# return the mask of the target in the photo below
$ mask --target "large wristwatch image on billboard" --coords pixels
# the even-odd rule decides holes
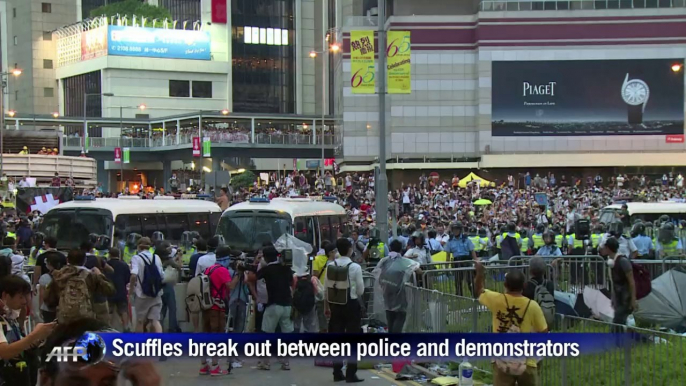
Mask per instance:
[[[649,98],[649,87],[643,80],[637,79],[629,79],[630,75],[627,73],[621,89],[622,98],[628,106],[628,124],[643,124],[643,114]]]

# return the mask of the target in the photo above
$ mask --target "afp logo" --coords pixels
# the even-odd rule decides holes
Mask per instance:
[[[104,340],[96,333],[88,332],[78,339],[71,345],[54,347],[51,352],[47,355],[46,361],[49,362],[53,361],[58,362],[78,362],[89,365],[93,365],[98,363],[104,358],[106,351]]]

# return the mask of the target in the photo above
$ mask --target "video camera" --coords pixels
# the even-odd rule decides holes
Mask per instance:
[[[258,267],[254,264],[255,262],[255,258],[246,256],[246,255],[242,253],[237,256],[230,256],[229,261],[229,267],[235,271],[239,271],[241,272],[245,271],[256,272]]]

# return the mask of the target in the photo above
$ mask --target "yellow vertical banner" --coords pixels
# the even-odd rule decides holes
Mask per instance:
[[[407,94],[411,93],[411,48],[410,31],[388,31],[388,42],[386,50],[387,60],[387,81],[389,94]]]
[[[350,49],[351,51],[351,78],[350,82],[353,94],[374,94],[375,90],[374,35],[374,31],[351,31]]]

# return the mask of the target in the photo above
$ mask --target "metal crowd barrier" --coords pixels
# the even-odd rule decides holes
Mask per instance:
[[[557,314],[555,322],[551,328],[552,333],[594,333],[623,332],[629,334],[629,339],[622,344],[597,354],[584,355],[574,358],[546,358],[539,362],[539,384],[547,386],[575,386],[598,385],[624,386],[643,385],[681,385],[686,374],[686,337],[676,334],[620,325],[589,319]],[[492,332],[492,313],[478,304],[478,300],[409,285],[406,288],[409,306],[404,332],[427,333],[447,333]],[[477,374],[476,378],[487,384],[492,383],[492,365],[490,360],[471,361],[474,366]]]

